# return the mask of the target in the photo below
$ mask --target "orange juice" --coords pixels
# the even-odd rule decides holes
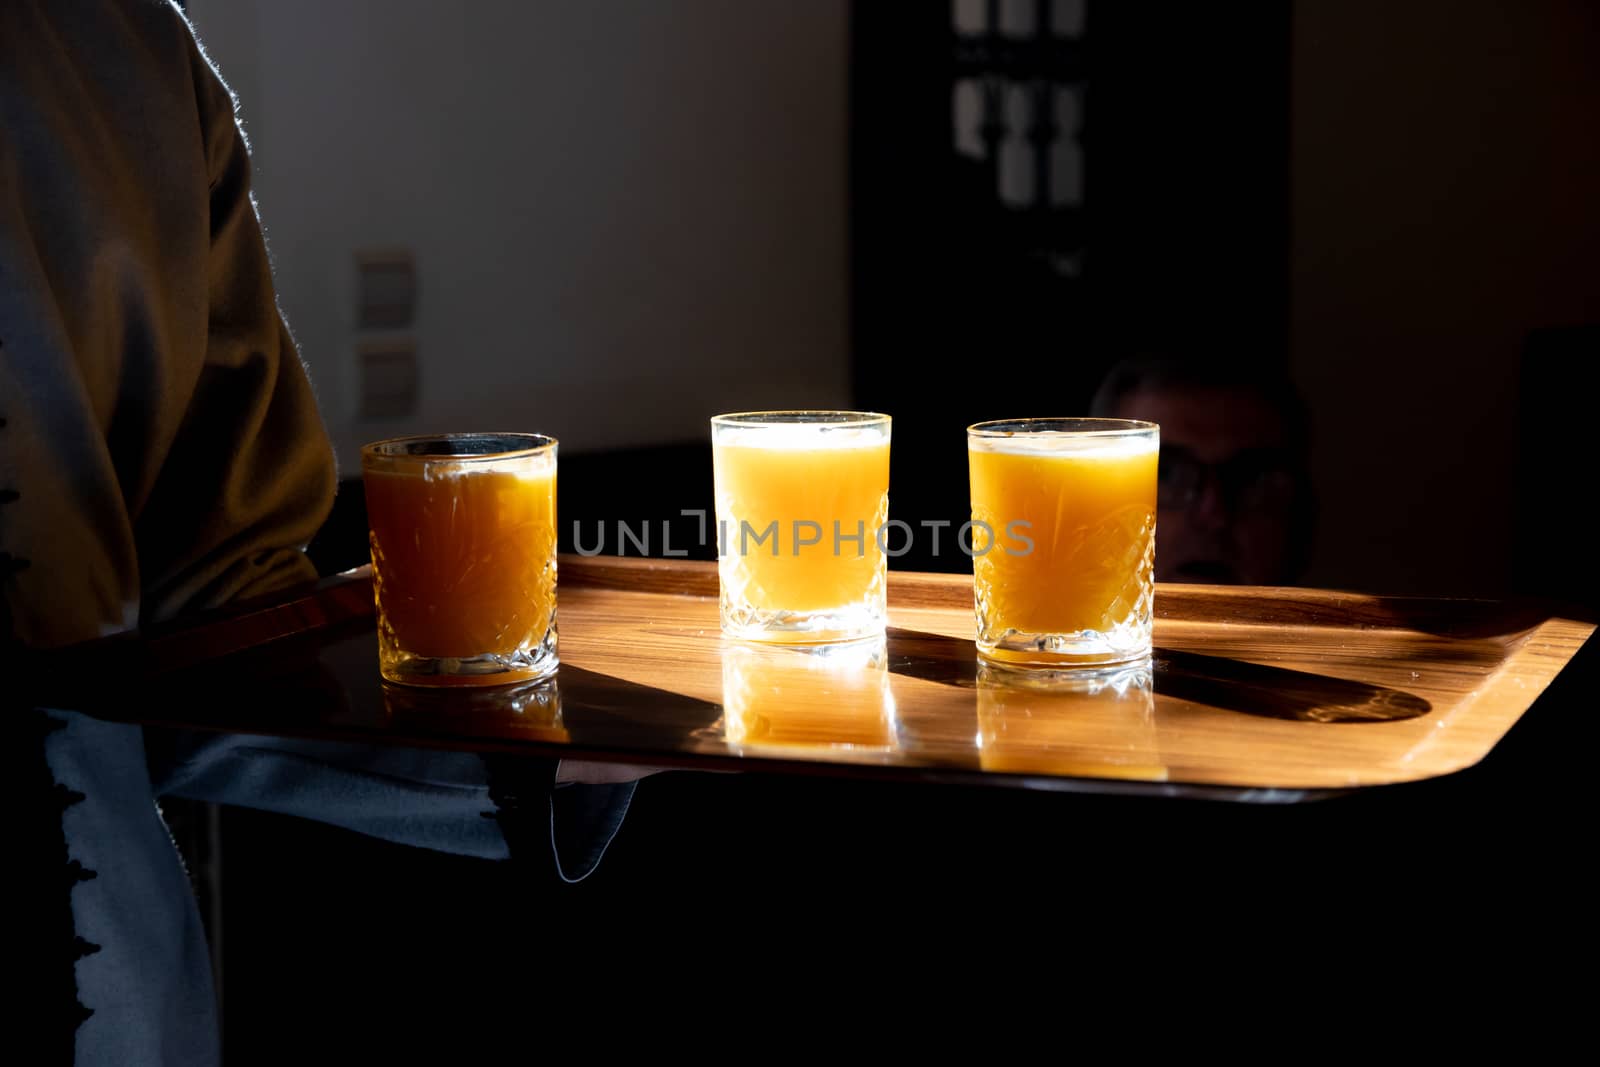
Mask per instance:
[[[1144,654],[1148,654],[1156,505],[1158,439],[1155,434],[1101,437],[1091,434],[1020,433],[1010,436],[969,438],[975,586],[980,649],[995,659],[1048,662],[1057,654],[1107,662],[1124,658],[1117,646],[1140,641],[1134,630],[1143,629]],[[1086,645],[1070,635],[1088,635]]]
[[[535,676],[553,666],[556,570],[555,463],[553,447],[548,455],[488,461],[464,457],[430,457],[423,463],[408,457],[368,464],[364,473],[380,637],[380,663],[389,678],[412,662],[434,664],[427,678],[394,679],[439,685],[452,680],[500,682]],[[459,669],[464,660],[477,665],[468,671]]]
[[[879,542],[879,530],[888,518],[889,430],[885,418],[881,426],[862,428],[786,424],[716,429],[713,456],[725,624],[742,636],[778,640],[834,640],[882,629],[886,559]]]

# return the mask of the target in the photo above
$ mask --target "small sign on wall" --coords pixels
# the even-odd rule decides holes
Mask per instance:
[[[415,343],[408,337],[379,340],[361,340],[357,346],[361,375],[361,418],[366,419],[387,419],[408,417],[416,413],[418,392],[418,369]]]
[[[373,248],[355,252],[357,272],[357,324],[359,329],[389,329],[411,327],[415,318],[417,294],[416,264],[413,253],[407,248]]]

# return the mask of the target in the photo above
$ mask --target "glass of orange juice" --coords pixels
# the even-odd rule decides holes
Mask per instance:
[[[1154,553],[1159,427],[1154,423],[1108,419],[1062,418],[983,422],[968,428],[968,440],[978,652],[988,662],[1017,667],[1103,667],[1147,658],[1151,652]]]
[[[423,686],[493,684],[525,681],[549,675],[557,666],[556,587],[556,439],[538,434],[453,434],[388,440],[364,446],[362,456],[377,609],[380,671],[388,681]]]
[[[883,414],[839,411],[776,411],[719,415],[712,419],[713,453],[723,632],[747,640],[795,643],[831,643],[883,635],[886,624],[886,559],[883,542],[887,517],[891,418]]]

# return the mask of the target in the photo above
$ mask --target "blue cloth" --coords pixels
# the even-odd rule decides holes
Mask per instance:
[[[176,849],[157,808],[146,767],[142,731],[140,727],[107,723],[76,714],[56,714],[66,725],[47,738],[45,754],[56,781],[85,795],[62,814],[69,856],[96,875],[72,889],[72,914],[78,935],[100,948],[77,961],[78,1000],[94,1012],[77,1028],[76,1063],[88,1065],[210,1065],[220,1063],[219,1032],[207,945],[194,897]]]
[[[144,730],[68,712],[49,713],[65,726],[47,737],[45,755],[56,782],[85,795],[62,815],[69,856],[96,874],[72,889],[72,913],[78,934],[99,948],[77,961],[79,1000],[94,1012],[77,1031],[77,1063],[93,1065],[207,1065],[221,1062],[216,1003],[203,926],[181,859],[157,807],[157,796],[175,796],[306,817],[400,844],[488,859],[505,860],[510,853],[492,798],[489,772],[480,758],[467,754],[237,735],[166,735],[148,760]],[[549,845],[558,877],[571,884],[592,874],[625,816],[635,784],[565,787],[547,792]]]

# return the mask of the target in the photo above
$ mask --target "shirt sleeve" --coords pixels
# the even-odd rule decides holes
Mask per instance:
[[[229,91],[191,40],[191,60],[209,182],[208,331],[204,361],[178,432],[137,529],[144,594],[142,616],[148,622],[262,593],[316,577],[302,549],[330,513],[336,480],[334,454],[305,368],[277,304],[268,255],[251,188],[250,158]]]

